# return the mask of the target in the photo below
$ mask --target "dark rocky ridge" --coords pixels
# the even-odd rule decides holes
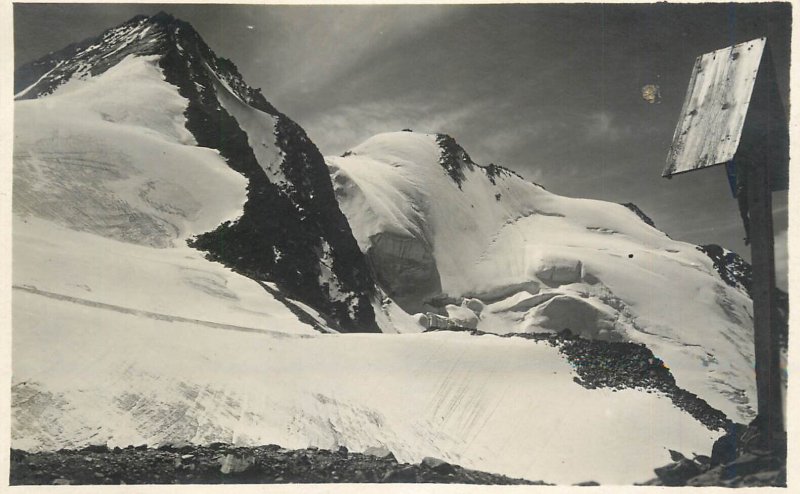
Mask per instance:
[[[447,134],[439,133],[436,136],[436,141],[440,149],[440,154],[439,163],[460,189],[466,177],[463,172],[463,168],[472,169],[476,167],[484,172],[492,184],[496,186],[496,178],[503,175],[510,176],[514,176],[520,179],[525,180],[522,176],[510,169],[491,163],[488,165],[480,165],[474,162],[469,155],[454,138]],[[544,188],[538,183],[530,182],[539,187]]]
[[[729,251],[718,245],[714,244],[705,244],[697,247],[697,249],[705,254],[712,260],[714,267],[724,282],[732,287],[742,289],[750,294],[752,271],[751,265],[735,252]]]
[[[174,447],[168,446],[153,449],[146,446],[109,449],[105,446],[90,446],[81,450],[62,450],[55,452],[30,453],[12,449],[10,460],[10,485],[161,484],[226,484],[325,483],[449,483],[509,485],[514,484],[545,485],[544,482],[536,482],[466,469],[434,458],[424,458],[420,464],[399,463],[391,453],[380,457],[367,454],[349,452],[344,447],[335,451],[313,448],[289,450],[273,445],[254,447],[237,447],[229,444],[215,443],[208,446],[187,445]]]
[[[656,227],[652,219],[647,215],[635,204],[631,202],[621,204],[636,214],[643,222],[652,227],[656,229]]]
[[[259,91],[246,85],[233,62],[216,55],[189,24],[162,12],[152,17],[138,16],[96,37],[68,47],[18,69],[15,74],[15,88],[19,91],[34,84],[21,98],[33,98],[49,94],[74,75],[102,73],[129,55],[156,55],[167,82],[174,85],[188,102],[186,126],[201,146],[217,149],[231,168],[248,178],[247,199],[242,216],[192,240],[189,245],[207,252],[208,257],[260,282],[269,281],[277,283],[287,296],[300,300],[329,316],[335,328],[344,331],[378,332],[370,299],[375,294],[367,264],[337,203],[324,159],[300,126],[270,105]],[[241,100],[277,119],[275,137],[284,159],[280,166],[286,182],[272,183],[258,163],[244,131],[234,117],[223,108],[216,95],[214,77],[225,82]],[[334,288],[320,280],[321,262],[326,262],[333,275]],[[323,259],[327,250],[329,259]]]

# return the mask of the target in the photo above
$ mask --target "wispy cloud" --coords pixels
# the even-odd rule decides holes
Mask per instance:
[[[315,114],[301,123],[324,154],[338,154],[358,144],[375,134],[409,128],[419,132],[436,132],[453,133],[458,140],[458,129],[463,128],[468,120],[481,113],[483,104],[474,103],[457,107],[449,107],[445,105],[435,108],[407,102],[389,101],[377,102],[373,101],[352,105],[342,105],[320,114]]]
[[[585,124],[585,135],[587,139],[596,141],[611,142],[618,141],[631,135],[633,130],[631,126],[618,123],[613,114],[605,111],[590,114],[586,117]]]
[[[335,81],[353,79],[364,69],[363,64],[377,53],[388,51],[408,39],[417,36],[446,19],[448,12],[447,6],[426,6],[412,9],[402,6],[351,6],[346,8],[330,6],[311,9],[277,8],[270,10],[270,20],[280,32],[280,36],[271,35],[263,62],[282,72],[275,80],[278,84],[270,88],[271,93],[280,96],[286,94],[299,95],[313,93],[329,86]]]

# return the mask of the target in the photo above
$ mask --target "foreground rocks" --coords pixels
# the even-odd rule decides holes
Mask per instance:
[[[313,448],[289,450],[273,445],[254,447],[237,447],[227,444],[215,443],[208,446],[163,446],[156,449],[145,446],[109,449],[104,446],[91,446],[78,450],[31,453],[12,449],[10,463],[10,485],[148,484],[286,483],[449,483],[509,485],[514,484],[546,485],[542,482],[535,482],[466,469],[435,458],[424,458],[420,464],[398,463],[391,452],[380,450],[378,456],[351,452],[342,447],[335,451]]]
[[[642,485],[680,486],[767,487],[786,487],[786,453],[785,444],[777,451],[765,450],[757,428],[754,422],[749,426],[734,424],[728,427],[726,434],[715,442],[711,456],[696,456],[691,460],[673,452],[674,463],[655,469],[656,478]]]

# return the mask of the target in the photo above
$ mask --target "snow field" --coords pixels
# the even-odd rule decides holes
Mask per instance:
[[[382,445],[394,452],[399,461],[418,461],[430,455],[473,468],[563,484],[592,479],[604,483],[630,483],[651,477],[653,468],[669,462],[668,448],[689,453],[708,451],[718,434],[707,430],[690,416],[673,407],[668,398],[639,391],[586,390],[572,381],[573,371],[553,346],[525,340],[460,334],[279,336],[213,328],[185,322],[156,321],[114,311],[100,310],[24,292],[15,292],[15,313],[12,447],[27,449],[54,449],[108,442],[109,446],[148,443],[225,441],[245,445],[276,443],[288,448],[345,446],[355,452]]]
[[[69,227],[132,243],[157,247],[180,245],[185,237],[213,229],[224,220],[233,220],[239,215],[246,196],[244,178],[230,169],[216,151],[195,146],[193,136],[183,127],[186,102],[174,87],[164,82],[155,57],[128,57],[102,75],[84,80],[73,79],[46,98],[16,102],[13,211],[20,216],[34,215]]]
[[[220,264],[207,261],[200,252],[186,246],[164,249],[157,249],[118,241],[83,232],[78,232],[35,218],[22,219],[14,217],[13,266],[12,278],[14,287],[45,292],[49,295],[75,298],[84,304],[96,303],[115,306],[123,310],[143,311],[169,318],[184,318],[269,331],[309,334],[317,333],[312,327],[299,321],[296,316],[254,281],[231,271]]]
[[[128,57],[101,75],[83,80],[74,78],[45,98],[17,102],[14,177],[13,285],[94,303],[109,304],[126,309],[224,324],[302,333],[313,331],[255,282],[203,258],[203,254],[186,246],[185,238],[215,228],[220,222],[238,217],[246,197],[246,180],[228,167],[216,151],[196,146],[192,135],[184,128],[186,100],[164,81],[155,57]]]

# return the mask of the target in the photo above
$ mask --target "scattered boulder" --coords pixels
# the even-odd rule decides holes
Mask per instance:
[[[387,472],[383,477],[382,482],[391,483],[412,483],[417,482],[417,469],[413,466],[408,465],[398,469],[393,469]]]
[[[680,461],[655,469],[656,476],[667,486],[680,486],[685,485],[687,481],[701,473],[699,466],[691,460],[684,458]]]
[[[455,474],[456,470],[453,465],[443,460],[437,458],[431,457],[426,457],[421,461],[421,465],[422,465],[431,469],[439,473],[447,475],[451,474]]]
[[[382,446],[375,446],[367,448],[364,452],[365,455],[369,455],[384,459],[390,459],[396,462],[396,459],[393,453],[385,446],[381,445]]]
[[[669,449],[669,453],[672,460],[673,461],[677,462],[682,460],[686,458],[682,453]]]

